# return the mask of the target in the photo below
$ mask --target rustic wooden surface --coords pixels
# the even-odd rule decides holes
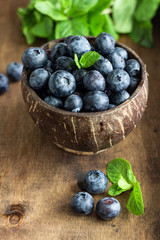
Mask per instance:
[[[65,240],[78,239],[88,239],[92,240],[99,239],[106,239],[111,240],[115,239],[127,240],[144,239],[149,240],[160,239],[160,221],[159,217],[160,213],[160,206],[159,202],[160,192],[160,177],[159,173],[160,165],[160,139],[159,135],[160,127],[160,113],[159,109],[160,99],[159,88],[160,90],[160,70],[159,63],[160,55],[159,51],[160,47],[160,35],[157,28],[155,31],[156,47],[152,49],[146,49],[133,44],[129,38],[124,36],[119,40],[134,49],[142,58],[146,64],[149,74],[149,87],[150,91],[148,107],[139,125],[126,139],[107,151],[98,155],[92,156],[80,156],[72,155],[61,150],[51,144],[49,139],[36,128],[25,108],[22,98],[20,83],[10,84],[10,89],[7,93],[0,97],[0,240],[11,240],[15,239],[22,240],[53,240],[61,239]],[[121,202],[122,210],[119,217],[112,221],[106,222],[97,218],[95,212],[88,216],[77,217],[71,210],[69,205],[72,197],[78,192],[77,181],[82,174],[92,169],[99,169],[105,172],[107,162],[116,157],[121,157],[129,160],[132,166],[137,179],[140,181],[144,199],[145,211],[143,216],[135,216],[131,214],[126,210],[125,206],[129,193],[122,194],[116,198]],[[1,46],[0,57],[0,72],[4,73],[7,64],[13,61],[20,61],[21,55],[24,50],[27,46],[20,30],[20,22],[16,16],[16,10],[18,6],[25,6],[28,1],[12,0],[4,1],[0,0],[0,42]],[[94,196],[95,203],[107,194],[105,193],[99,196]],[[36,45],[40,45],[45,42],[40,41]]]

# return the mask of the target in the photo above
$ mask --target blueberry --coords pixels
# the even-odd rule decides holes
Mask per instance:
[[[50,60],[48,60],[47,63],[44,68],[50,73],[52,74],[54,72],[55,68],[55,64]]]
[[[80,112],[83,106],[83,102],[81,97],[77,95],[73,94],[69,96],[68,96],[65,101],[64,104],[64,108],[69,111],[76,112]]]
[[[130,83],[130,78],[127,72],[121,69],[116,69],[114,70],[108,74],[107,78],[107,82],[108,86],[111,90],[112,91],[122,91],[128,88],[128,87]]]
[[[68,44],[68,52],[70,56],[70,57],[74,58],[74,54],[76,53],[79,59],[85,52],[92,50],[91,49],[91,48],[90,44],[86,38],[82,36],[76,36],[70,40]]]
[[[84,102],[84,109],[89,112],[103,111],[107,109],[108,109],[109,103],[109,99],[107,95],[103,92],[99,91],[92,91],[90,92],[89,92],[85,95],[83,100]]]
[[[21,80],[22,71],[23,69],[23,65],[21,63],[15,62],[10,63],[7,67],[6,72],[10,80],[14,81],[15,82],[19,81],[20,80]]]
[[[123,48],[119,47],[115,47],[114,53],[115,52],[121,56],[122,58],[126,60],[127,58],[128,60],[128,52]]]
[[[4,93],[8,90],[9,86],[9,80],[8,79],[4,74],[0,73],[0,95]]]
[[[104,220],[111,220],[119,215],[121,208],[120,204],[118,200],[112,197],[106,197],[102,199],[97,203],[96,207],[96,211],[99,217]]]
[[[115,47],[115,40],[113,36],[107,33],[102,33],[98,35],[95,41],[94,46],[96,50],[97,51],[102,55],[105,57],[110,53],[112,53],[114,51]]]
[[[118,53],[114,52],[112,54],[111,52],[108,56],[109,61],[111,62],[114,69],[124,69],[125,65],[125,61],[123,57],[121,57]]]
[[[118,106],[114,104],[109,104],[109,105],[108,109],[112,109]]]
[[[110,102],[113,104],[118,105],[122,103],[127,100],[130,96],[130,94],[126,91],[125,90],[121,92],[112,93],[110,97]]]
[[[63,104],[60,98],[58,98],[51,96],[46,96],[44,99],[44,101],[52,106],[56,107],[57,108],[63,108]]]
[[[23,64],[26,68],[34,70],[34,69],[44,67],[47,63],[48,58],[46,52],[42,49],[38,47],[31,47],[27,49],[26,49],[23,54],[22,57],[22,62]]]
[[[140,65],[138,61],[134,59],[130,59],[126,61],[126,65],[125,69],[127,73],[128,71],[128,74],[132,77],[133,77],[137,76],[140,71]]]
[[[104,192],[107,187],[108,183],[108,180],[106,176],[102,171],[97,170],[93,170],[91,171],[90,171],[86,174],[84,182],[85,187],[86,191],[92,194],[99,194]]]
[[[42,68],[39,68],[35,70],[31,73],[29,80],[29,83],[32,88],[36,90],[40,90],[44,88],[46,86],[50,75],[49,75],[48,71]]]
[[[99,90],[100,91],[104,91],[106,86],[105,80],[102,74],[96,70],[91,70],[87,72],[83,78],[83,83],[86,90],[91,91]]]
[[[70,40],[74,37],[76,37],[74,35],[70,35],[66,37],[64,41],[64,43],[68,44]]]
[[[64,70],[58,70],[55,72],[50,76],[48,85],[50,90],[55,97],[66,97],[70,95],[75,91],[76,87],[76,82],[74,76],[70,73]]]
[[[71,72],[76,69],[76,65],[73,59],[69,57],[63,56],[59,57],[56,61],[56,70],[64,70],[70,72]]]
[[[50,56],[50,57],[53,62],[58,58],[62,56],[67,56],[67,44],[63,43],[57,43],[54,47]]]
[[[90,214],[93,210],[94,206],[94,201],[92,197],[89,193],[85,192],[80,192],[78,193],[72,198],[71,203],[71,207],[73,210],[75,212],[80,215],[86,215]]]
[[[83,90],[84,87],[83,82],[83,78],[87,72],[87,70],[85,69],[76,69],[72,74],[74,75],[76,82],[76,89],[79,90]]]
[[[113,69],[113,67],[111,63],[108,59],[102,57],[91,67],[94,69],[98,71],[105,77],[107,77],[108,73],[112,71]]]
[[[127,91],[131,94],[135,91],[140,81],[140,79],[138,78],[131,77],[130,80],[130,84],[128,88],[127,87]]]

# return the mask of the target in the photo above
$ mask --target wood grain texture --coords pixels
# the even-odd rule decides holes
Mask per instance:
[[[47,136],[43,135],[34,125],[24,106],[21,92],[20,83],[10,84],[10,89],[7,93],[0,97],[0,240],[11,240],[15,239],[22,240],[55,240],[59,239],[68,240],[76,239],[87,240],[103,239],[114,240],[125,239],[160,240],[160,232],[159,228],[160,224],[160,206],[159,202],[160,192],[160,177],[159,173],[160,167],[160,139],[159,135],[160,129],[160,113],[159,109],[160,101],[160,83],[159,79],[160,73],[159,61],[160,57],[160,37],[158,27],[155,31],[155,48],[151,49],[146,49],[133,44],[129,38],[125,36],[121,37],[120,41],[132,48],[140,55],[146,64],[149,74],[149,88],[150,92],[148,106],[140,123],[127,138],[112,148],[101,154],[92,156],[78,156],[67,153],[61,150],[51,143]],[[116,157],[121,157],[129,160],[133,168],[134,173],[141,184],[143,194],[145,209],[144,215],[138,217],[131,214],[125,208],[129,192],[117,197],[122,206],[122,210],[118,218],[108,223],[97,218],[95,212],[88,216],[77,217],[71,210],[69,205],[72,197],[79,191],[77,184],[77,180],[86,172],[93,169],[98,169],[105,172],[107,162]],[[18,6],[25,6],[28,1],[16,1],[8,0],[6,1],[0,1],[0,40],[1,46],[0,63],[1,61],[0,70],[3,74],[7,64],[12,61],[20,61],[21,54],[27,46],[23,37],[20,31],[20,23],[16,15],[16,10]],[[95,204],[98,200],[107,195],[107,192],[98,196],[94,196]],[[38,41],[36,45],[40,46],[44,41]]]

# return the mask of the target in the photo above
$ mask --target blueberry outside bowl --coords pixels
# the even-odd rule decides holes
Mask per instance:
[[[74,113],[56,108],[49,105],[42,100],[28,84],[28,73],[26,68],[23,68],[22,79],[22,92],[25,104],[27,109],[35,124],[51,138],[52,142],[64,150],[75,154],[84,155],[90,155],[99,153],[113,146],[125,138],[136,126],[140,120],[147,105],[148,93],[148,81],[146,67],[140,57],[131,49],[123,44],[118,43],[115,45],[125,48],[128,52],[130,57],[138,60],[141,66],[142,78],[137,88],[128,100],[121,104],[115,108],[109,110],[91,113]],[[47,43],[41,47],[44,49],[52,49],[57,42],[61,42],[65,39],[58,39]],[[96,37],[86,37],[92,45],[94,42]]]

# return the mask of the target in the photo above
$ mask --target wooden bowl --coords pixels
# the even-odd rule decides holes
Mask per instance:
[[[131,57],[138,60],[141,66],[142,76],[140,83],[135,91],[128,100],[113,109],[99,112],[87,113],[74,113],[56,108],[49,105],[42,100],[28,84],[28,73],[25,67],[23,70],[22,77],[22,90],[24,101],[28,111],[34,122],[41,130],[51,137],[52,142],[64,150],[75,154],[86,155],[97,154],[113,146],[125,138],[136,126],[140,120],[146,107],[148,96],[148,82],[146,68],[141,58],[132,50],[124,45],[117,43],[117,45],[126,49]],[[57,42],[61,42],[65,39],[57,39],[59,40],[54,40],[42,46],[43,49],[52,49]],[[94,37],[87,37],[92,46],[95,40]]]

